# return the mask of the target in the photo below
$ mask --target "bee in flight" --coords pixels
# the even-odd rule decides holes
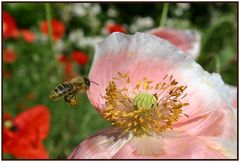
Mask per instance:
[[[82,77],[78,76],[79,77],[76,77],[59,85],[53,89],[50,93],[49,98],[55,101],[63,97],[64,97],[64,101],[70,103],[71,106],[73,106],[77,105],[77,94],[79,93],[83,93],[87,91],[89,89],[90,85],[91,82],[97,85],[99,85],[95,82],[91,81],[87,78],[86,77]]]

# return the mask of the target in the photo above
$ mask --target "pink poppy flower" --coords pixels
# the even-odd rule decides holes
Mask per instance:
[[[149,33],[157,36],[163,39],[165,39],[180,49],[184,52],[190,55],[195,59],[198,57],[200,51],[200,47],[201,39],[200,35],[197,31],[189,30],[184,30],[169,28],[157,28],[149,31],[147,32]]]
[[[230,99],[229,99],[231,104],[232,104],[233,107],[237,108],[237,87],[229,85],[226,85],[230,93]]]
[[[167,41],[149,34],[137,33],[134,35],[126,35],[122,33],[113,33],[108,38],[97,45],[91,69],[89,75],[89,79],[98,83],[100,86],[92,84],[88,92],[89,99],[98,112],[107,120],[112,123],[112,127],[103,130],[80,143],[68,158],[71,159],[223,159],[228,158],[233,159],[237,159],[237,136],[236,109],[232,107],[229,101],[230,94],[221,78],[218,74],[210,74],[202,69],[190,56],[185,54]]]

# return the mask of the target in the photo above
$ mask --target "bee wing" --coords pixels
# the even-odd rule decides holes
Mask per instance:
[[[82,79],[82,77],[81,76],[78,76],[73,78],[68,82],[74,83],[77,82],[80,82],[78,81]]]

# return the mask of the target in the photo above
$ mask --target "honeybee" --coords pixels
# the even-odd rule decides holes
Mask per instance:
[[[49,98],[55,101],[59,100],[60,98],[64,97],[64,101],[70,103],[71,106],[76,106],[77,104],[77,94],[80,93],[84,93],[89,89],[90,85],[91,82],[97,85],[100,85],[95,82],[89,80],[88,78],[79,76],[77,77],[76,77],[59,85],[53,89],[50,93]]]

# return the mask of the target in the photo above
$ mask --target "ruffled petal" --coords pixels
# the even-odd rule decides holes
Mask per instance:
[[[230,159],[237,159],[237,144],[236,140],[230,140],[232,139],[227,140],[223,138],[219,137],[215,137],[201,136],[202,137],[198,137],[198,141],[199,140],[205,144],[211,149],[217,150],[219,152],[225,156]]]
[[[12,142],[12,146],[5,152],[11,154],[16,157],[22,159],[47,159],[48,157],[48,153],[46,149],[44,148],[43,144],[39,143],[40,144],[32,144],[27,141],[23,139],[19,139],[18,142]]]
[[[200,33],[195,30],[184,30],[169,28],[157,28],[149,31],[147,32],[161,38],[167,40],[174,45],[180,49],[184,52],[188,54],[195,59],[198,57],[200,51],[200,47],[201,39]]]
[[[236,109],[227,107],[222,107],[219,111],[215,111],[197,118],[188,121],[184,123],[177,123],[174,127],[174,131],[178,132],[179,133],[185,133],[189,135],[196,136],[205,136],[220,137],[227,140],[235,140],[236,143],[237,133],[237,114]]]
[[[50,113],[47,107],[42,105],[38,105],[18,115],[14,120],[14,122],[19,130],[20,134],[18,135],[23,137],[22,138],[28,139],[32,139],[35,141],[41,141],[47,137],[49,129],[50,119]]]
[[[68,158],[69,159],[109,159],[113,157],[118,151],[120,149],[132,138],[129,136],[124,136],[120,137],[121,133],[122,133],[121,130],[114,128],[108,128],[101,131],[95,135],[88,138],[79,144],[74,150]]]
[[[112,128],[106,129],[99,133],[85,140],[77,146],[68,159],[224,159],[233,158],[236,154],[230,150],[234,149],[234,144],[228,141],[224,142],[221,140],[217,140],[209,138],[209,140],[205,141],[206,139],[202,138],[188,135],[183,136],[176,134],[165,134],[161,137],[152,137],[148,136],[129,138],[116,138],[115,139],[116,135],[109,135],[109,133],[112,134]],[[231,147],[229,151],[227,151],[227,147]],[[116,133],[119,134],[120,132]]]
[[[220,145],[218,148],[214,147],[210,147],[207,143],[203,143],[202,140],[197,139],[192,136],[175,136],[177,135],[171,136],[168,135],[164,136],[158,138],[154,137],[146,137],[143,139],[135,138],[117,152],[113,157],[113,159],[225,159],[232,158],[223,152],[219,151]]]
[[[50,115],[48,108],[42,105],[38,105],[18,115],[14,120],[14,125],[16,126],[16,130],[10,133],[6,134],[7,133],[6,129],[4,132],[4,136],[5,140],[4,145],[4,152],[7,153],[11,154],[17,158],[32,159],[44,159],[48,158],[48,154],[42,143],[42,140],[46,138],[48,134],[49,129]]]
[[[236,108],[237,108],[237,87],[229,85],[226,85],[227,89],[229,90],[230,96],[229,100],[232,106]]]
[[[103,98],[108,83],[112,78],[117,76],[117,72],[125,73],[129,71],[130,81],[130,88],[133,88],[136,84],[138,80],[142,80],[145,76],[154,81],[153,84],[160,83],[166,74],[173,75],[173,78],[181,85],[187,86],[186,92],[187,96],[182,101],[190,104],[184,109],[184,113],[190,116],[190,118],[185,117],[180,119],[182,122],[208,113],[216,110],[227,102],[229,95],[224,83],[218,74],[210,74],[202,69],[200,65],[199,65],[188,56],[167,41],[149,34],[137,33],[134,35],[127,35],[120,33],[113,33],[108,38],[97,45],[93,63],[89,75],[90,80],[97,82],[100,86],[94,85],[92,84],[88,92],[88,96],[92,104],[96,107],[98,111],[103,111],[105,102]]]
[[[236,158],[236,125],[236,109],[231,109],[223,108],[218,112],[213,112],[196,120],[195,122],[189,121],[191,123],[185,123],[185,127],[183,126],[161,134],[160,137],[148,136],[125,138],[120,137],[121,131],[115,128],[106,129],[99,133],[87,139],[80,144],[78,146],[69,157],[71,159],[232,159]]]

